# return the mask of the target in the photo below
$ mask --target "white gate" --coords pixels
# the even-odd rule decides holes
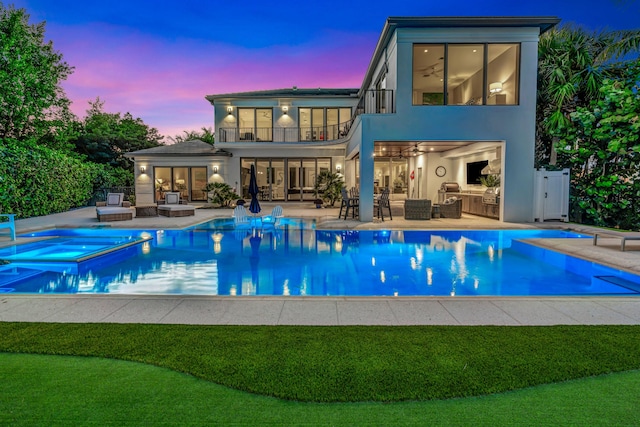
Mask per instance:
[[[534,191],[534,220],[538,221],[555,220],[568,221],[569,205],[570,169],[564,169],[560,171],[549,171],[542,169],[535,172]]]

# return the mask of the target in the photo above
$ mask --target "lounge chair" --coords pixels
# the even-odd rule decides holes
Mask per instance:
[[[626,241],[631,240],[640,240],[640,233],[636,232],[626,232],[611,230],[601,230],[594,233],[593,238],[593,245],[597,247],[598,239],[605,237],[613,237],[621,239],[621,251],[625,251]]]
[[[133,217],[133,212],[131,208],[130,202],[124,200],[124,193],[108,193],[107,196],[106,201],[96,203],[96,212],[98,221],[102,222],[107,221],[112,221],[131,220]]]
[[[282,206],[278,205],[273,208],[271,215],[267,216],[265,216],[262,220],[263,225],[273,225],[274,227],[278,225],[280,221],[280,220],[283,216],[283,211]]]
[[[180,196],[180,192],[165,192],[165,205],[158,205],[158,214],[163,216],[170,217],[176,217],[191,216],[195,215],[195,207],[191,205],[185,204],[181,204]]]
[[[251,221],[244,206],[241,205],[234,208],[233,219],[234,217],[234,227],[250,226]]]
[[[5,228],[9,230],[9,236],[12,241],[16,241],[15,222],[15,214],[0,214],[0,218],[7,217],[9,221],[0,222],[0,229],[5,229]]]

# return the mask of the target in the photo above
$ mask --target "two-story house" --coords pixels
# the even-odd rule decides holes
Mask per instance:
[[[480,213],[506,221],[533,222],[534,153],[538,39],[541,34],[559,22],[556,17],[392,17],[387,19],[360,88],[348,89],[305,89],[299,88],[209,95],[205,98],[213,105],[216,134],[215,149],[194,143],[143,150],[129,154],[136,162],[136,199],[146,203],[157,201],[163,188],[183,191],[184,196],[192,201],[203,200],[202,184],[212,181],[226,181],[243,196],[247,195],[250,165],[255,165],[262,199],[282,202],[314,200],[313,189],[316,177],[321,171],[328,170],[343,174],[347,186],[360,188],[360,220],[372,221],[374,199],[381,188],[390,188],[392,199],[415,198],[431,199],[434,203],[443,197],[439,190],[443,182],[456,182],[467,197],[481,197],[480,175],[489,173],[500,174],[501,182],[496,205]]]

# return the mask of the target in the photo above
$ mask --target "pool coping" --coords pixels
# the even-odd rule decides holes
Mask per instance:
[[[75,295],[0,295],[0,321],[11,322],[110,323],[185,324],[210,325],[306,325],[313,326],[380,325],[395,326],[440,325],[474,326],[487,325],[512,326],[594,325],[640,325],[640,298],[616,296],[605,297],[332,297],[197,296],[193,295],[178,296],[164,295],[145,296],[139,295]]]

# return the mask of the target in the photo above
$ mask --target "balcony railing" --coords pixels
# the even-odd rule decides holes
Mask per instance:
[[[394,91],[386,89],[374,89],[370,90],[367,90],[360,99],[355,113],[354,118],[361,114],[386,114],[395,113]]]
[[[248,128],[226,127],[220,128],[216,138],[217,142],[290,142],[335,141],[346,137],[356,117],[361,114],[384,114],[395,113],[394,91],[385,89],[379,90],[367,90],[360,99],[353,116],[348,122],[333,125],[309,127],[286,127]]]
[[[217,137],[217,141],[222,142],[283,142],[316,141],[328,141],[337,140],[346,137],[353,121],[350,121],[340,124],[326,126],[308,127],[292,127],[286,128],[282,127],[256,128],[220,128]]]

